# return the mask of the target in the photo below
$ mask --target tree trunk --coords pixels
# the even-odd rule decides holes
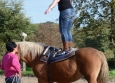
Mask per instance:
[[[26,71],[26,64],[27,63],[23,62],[22,63],[23,68],[22,71]]]
[[[111,9],[111,43],[112,43],[114,47],[114,52],[115,50],[115,0],[112,0]],[[114,67],[115,65],[115,53],[114,55]]]

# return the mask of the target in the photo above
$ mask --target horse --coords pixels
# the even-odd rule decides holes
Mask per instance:
[[[53,82],[60,83],[71,83],[75,81],[76,81],[82,77],[84,77],[88,83],[108,83],[108,66],[106,58],[104,54],[100,51],[96,49],[89,47],[83,47],[85,48],[81,48],[77,50],[76,49],[74,56],[70,57],[70,58],[57,62],[54,63],[50,63],[50,67],[49,71],[50,77],[52,81],[51,83],[55,83]],[[26,42],[16,42],[19,47],[19,51],[20,50],[18,54],[19,59],[23,61],[32,68],[34,74],[38,79],[38,83],[49,83],[48,80],[47,63],[40,61],[40,55],[41,57],[45,46],[45,45],[41,43],[35,42],[28,42],[24,41]]]

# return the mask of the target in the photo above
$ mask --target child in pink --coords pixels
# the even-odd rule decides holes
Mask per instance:
[[[21,78],[20,80],[21,74],[21,72],[19,60],[17,55],[16,54],[18,51],[17,44],[16,46],[15,42],[8,42],[6,45],[7,53],[3,56],[0,68],[4,71],[6,79],[5,78],[6,82],[7,83],[21,83]],[[17,79],[18,77],[18,80],[15,80]],[[15,78],[16,76],[16,79]],[[13,81],[15,82],[12,82]]]

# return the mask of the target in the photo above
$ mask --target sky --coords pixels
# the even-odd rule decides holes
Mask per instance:
[[[56,22],[56,18],[57,20],[59,16],[59,12],[56,4],[55,8],[52,9],[49,14],[45,15],[44,13],[49,6],[52,2],[54,0],[24,0],[24,2],[23,5],[24,3],[23,9],[24,7],[24,12],[26,17],[30,17],[30,21],[33,23],[41,23],[49,21],[54,22]]]

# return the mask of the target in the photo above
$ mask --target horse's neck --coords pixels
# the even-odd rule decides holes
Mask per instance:
[[[22,58],[27,57],[29,56],[27,55],[31,55],[32,59],[33,59],[38,55],[39,57],[42,53],[44,49],[44,45],[40,43],[26,42],[21,42],[20,45],[21,52],[21,56]]]

